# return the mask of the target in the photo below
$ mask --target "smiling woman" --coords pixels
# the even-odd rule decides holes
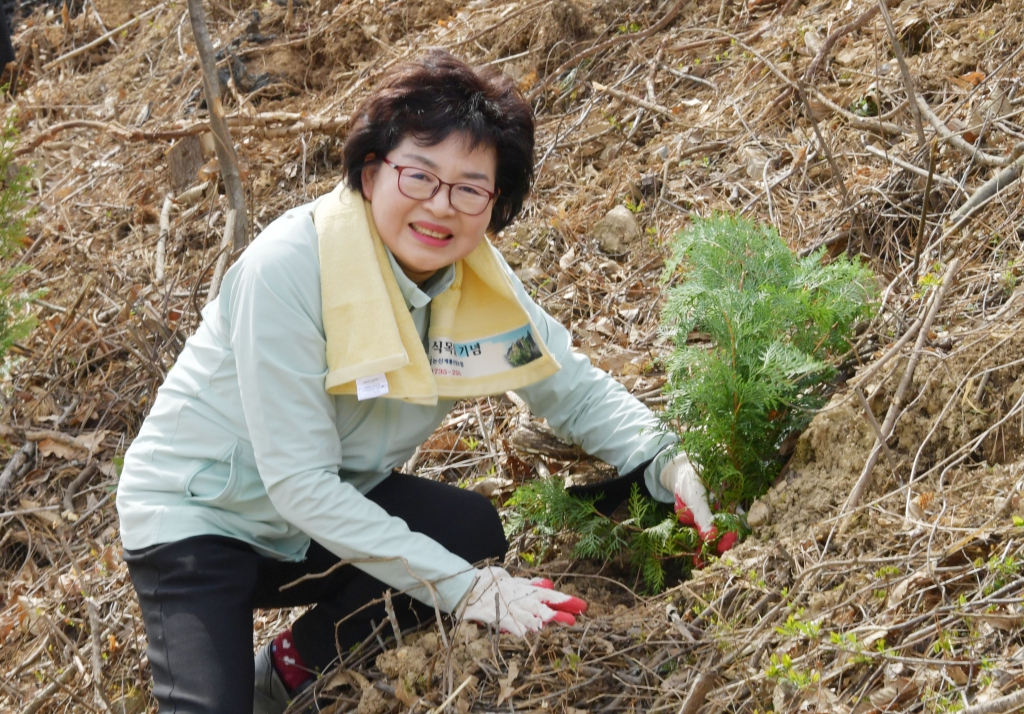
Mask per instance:
[[[149,638],[148,652],[159,710],[226,713],[279,712],[342,652],[367,638],[386,616],[381,595],[393,588],[393,611],[402,629],[433,619],[437,610],[523,636],[551,622],[572,623],[587,604],[553,589],[550,582],[515,577],[499,566],[508,547],[496,508],[484,497],[451,485],[395,472],[441,423],[458,399],[515,392],[557,432],[670,502],[658,479],[676,438],[660,431],[654,416],[615,381],[573,351],[569,332],[535,303],[484,234],[507,226],[521,209],[533,177],[534,115],[511,80],[439,52],[397,70],[356,112],[345,148],[345,181],[331,193],[287,212],[267,227],[226,274],[220,295],[205,309],[199,331],[189,339],[125,458],[117,499],[123,545]],[[252,608],[311,606],[307,611],[252,659]]]

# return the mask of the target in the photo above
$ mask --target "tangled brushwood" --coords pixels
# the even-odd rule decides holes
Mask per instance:
[[[787,440],[801,432],[824,403],[836,372],[839,357],[850,350],[855,326],[871,314],[874,286],[871,271],[860,262],[841,256],[825,265],[823,250],[801,259],[794,255],[774,228],[732,216],[722,215],[698,220],[674,238],[674,257],[665,275],[676,283],[669,291],[662,325],[676,346],[667,363],[665,423],[680,434],[681,447],[696,464],[713,500],[728,511],[765,493],[782,468]]]
[[[571,560],[534,526],[512,540],[508,565],[523,575],[545,577],[591,606],[575,625],[545,628],[528,640],[447,623],[396,641],[389,624],[316,682],[293,712],[320,698],[324,714],[448,711],[694,714],[786,712],[1014,712],[1024,706],[1024,374],[1024,114],[1024,0],[920,0],[886,3],[896,33],[890,33],[878,0],[703,2],[672,0],[321,1],[291,2],[206,2],[235,150],[248,169],[249,220],[255,229],[338,185],[348,113],[402,61],[427,47],[439,47],[512,75],[537,110],[537,182],[523,216],[493,241],[539,304],[570,330],[575,347],[653,409],[666,407],[665,369],[674,346],[658,335],[664,298],[657,286],[672,237],[695,216],[731,211],[773,226],[800,255],[820,247],[861,256],[884,281],[885,301],[840,368],[859,363],[856,381],[878,426],[893,412],[892,428],[858,507],[846,505],[879,439],[856,392],[839,388],[800,436],[782,473],[749,514],[752,536],[673,589],[674,569],[691,565],[688,556],[663,559],[667,590],[646,598],[615,563]],[[4,372],[0,446],[11,475],[0,513],[0,711],[45,714],[86,711],[155,712],[143,624],[117,537],[116,466],[207,302],[228,207],[200,135],[209,131],[200,68],[184,2],[97,0],[48,13],[50,4],[24,0],[17,35],[16,92],[0,97],[0,128],[11,116],[21,135],[14,160],[32,170],[29,222],[8,262],[29,267],[14,280],[14,291],[48,290],[26,307],[38,327],[12,345]],[[474,487],[504,507],[514,488],[547,474],[585,486],[611,474],[578,451],[540,437],[538,417],[509,397],[462,401],[406,467],[423,477]],[[254,649],[290,625],[291,611],[261,610],[254,618]],[[911,83],[893,55],[900,41]],[[690,344],[714,347],[695,329]],[[556,543],[574,545],[580,536],[565,532]],[[668,285],[682,285],[685,262]],[[934,305],[933,328],[920,329]]]

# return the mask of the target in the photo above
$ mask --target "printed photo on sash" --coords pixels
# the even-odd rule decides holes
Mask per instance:
[[[528,324],[505,333],[469,342],[456,342],[444,337],[431,338],[429,346],[429,357],[432,371],[435,376],[474,378],[492,375],[528,364],[543,356]]]

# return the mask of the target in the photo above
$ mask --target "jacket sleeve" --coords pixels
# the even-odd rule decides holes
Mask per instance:
[[[474,567],[430,538],[410,530],[404,520],[390,515],[337,475],[344,457],[336,423],[335,400],[325,392],[326,360],[320,303],[319,260],[286,241],[255,241],[225,286],[228,304],[223,307],[228,324],[230,343],[236,359],[241,400],[258,468],[270,500],[281,516],[343,560],[356,560],[356,566],[398,590],[405,591],[430,606],[435,600],[421,581],[431,581],[440,597],[437,606],[450,612],[469,588],[474,576]]]
[[[649,493],[659,501],[672,502],[675,498],[659,481],[660,470],[671,459],[678,436],[663,429],[653,413],[607,373],[592,365],[587,357],[573,351],[571,337],[568,330],[532,300],[517,277],[506,266],[520,301],[528,311],[548,349],[563,368],[543,381],[517,391],[535,415],[545,418],[556,435],[580,446],[588,453],[615,467],[621,475],[648,461],[652,461],[643,475]]]

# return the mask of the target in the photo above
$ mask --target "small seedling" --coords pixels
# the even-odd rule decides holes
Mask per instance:
[[[800,690],[808,689],[820,680],[820,672],[814,671],[809,673],[794,667],[792,659],[788,654],[778,655],[772,654],[770,658],[770,664],[765,673],[766,678],[778,681],[785,680]]]

